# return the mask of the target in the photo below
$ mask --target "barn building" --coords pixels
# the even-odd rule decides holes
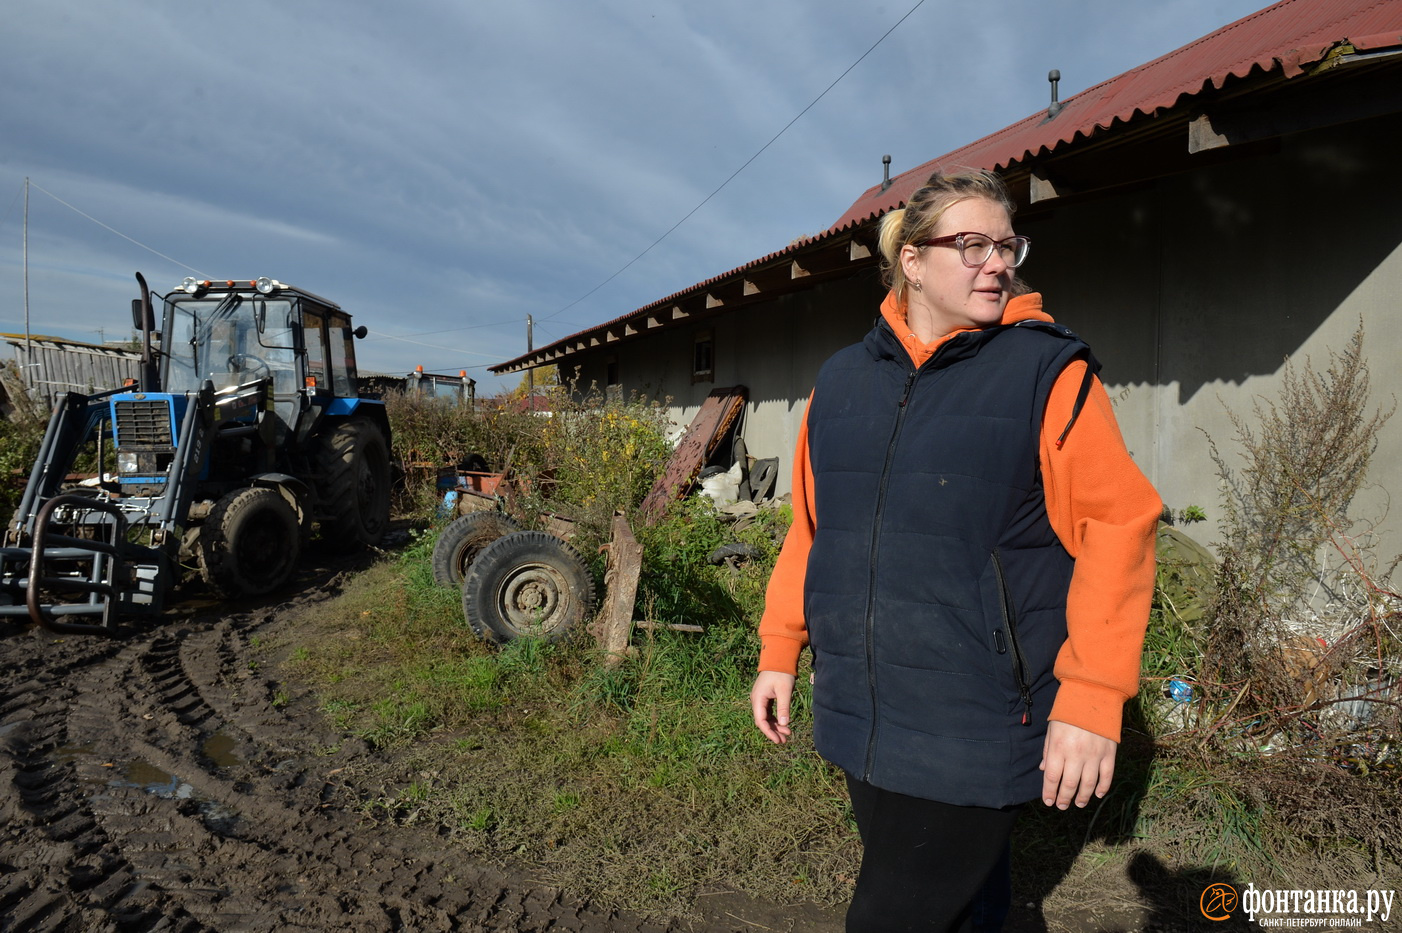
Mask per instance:
[[[1018,205],[1014,226],[1035,244],[1023,278],[1044,295],[1047,311],[1087,339],[1104,365],[1103,376],[1135,458],[1174,511],[1196,506],[1218,516],[1219,485],[1208,441],[1233,448],[1232,412],[1249,418],[1258,399],[1275,397],[1286,357],[1322,363],[1363,325],[1376,406],[1386,409],[1402,394],[1402,371],[1391,359],[1402,344],[1402,188],[1392,174],[1402,143],[1402,3],[1367,0],[1285,0],[862,192],[825,232],[492,368],[498,374],[553,364],[582,385],[606,385],[671,400],[673,420],[685,425],[712,389],[737,384],[748,390],[743,433],[750,456],[780,458],[782,492],[808,395],[821,362],[870,328],[882,296],[875,241],[879,217],[903,203],[933,170],[992,169],[1006,179]],[[1386,428],[1359,505],[1363,513],[1384,513],[1389,490],[1402,497],[1402,421]],[[1396,515],[1382,524],[1392,554],[1402,549]]]

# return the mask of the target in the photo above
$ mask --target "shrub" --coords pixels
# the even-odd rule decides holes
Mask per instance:
[[[593,394],[569,403],[557,404],[551,417],[543,420],[538,449],[532,451],[539,459],[521,464],[533,473],[532,498],[526,506],[559,511],[578,522],[583,536],[590,543],[606,541],[613,513],[618,510],[633,515],[665,467],[673,449],[666,436],[670,422],[663,406],[638,399],[620,400]]]
[[[508,507],[528,527],[538,526],[546,514],[557,514],[576,522],[576,546],[587,555],[596,554],[598,544],[608,539],[613,511],[634,512],[664,469],[672,449],[668,439],[669,420],[662,405],[635,398],[624,400],[593,394],[578,397],[558,388],[549,397],[551,411],[535,413],[504,407],[473,410],[448,399],[429,398],[409,393],[393,393],[385,398],[396,452],[404,470],[405,484],[399,505],[403,511],[432,516],[440,494],[435,485],[439,469],[456,466],[473,454],[483,458],[491,471],[509,471],[513,496]]]
[[[46,427],[46,415],[42,407],[27,400],[14,399],[14,412],[7,418],[0,418],[0,518],[7,522],[21,498],[25,484],[35,463]],[[9,379],[0,375],[7,391],[16,392],[20,384],[17,378]],[[4,364],[11,369],[12,364]]]
[[[1369,410],[1369,377],[1361,325],[1342,352],[1332,352],[1323,371],[1286,362],[1278,401],[1258,400],[1251,421],[1232,415],[1242,462],[1236,470],[1213,444],[1211,450],[1223,488],[1222,554],[1210,624],[1202,636],[1201,702],[1199,708],[1206,739],[1230,747],[1334,756],[1348,739],[1381,730],[1398,734],[1397,688],[1402,662],[1393,628],[1402,602],[1386,585],[1387,573],[1376,572],[1364,550],[1368,525],[1350,516],[1350,504],[1363,484],[1378,435],[1393,411]]]
[[[436,486],[438,469],[457,466],[470,456],[477,455],[485,460],[490,470],[497,471],[515,467],[538,457],[539,437],[544,427],[543,420],[528,413],[493,407],[472,409],[449,398],[436,398],[413,393],[396,391],[385,394],[385,402],[393,436],[394,452],[403,469],[404,481],[399,504],[401,511],[432,514],[439,495]]]
[[[1207,851],[1226,844],[1237,861],[1268,873],[1281,868],[1262,854],[1307,844],[1319,857],[1340,844],[1336,827],[1345,822],[1370,825],[1368,858],[1376,864],[1388,849],[1395,860],[1402,845],[1395,814],[1402,804],[1397,742],[1402,732],[1402,644],[1398,638],[1402,601],[1370,553],[1370,524],[1355,517],[1350,509],[1391,411],[1372,409],[1361,326],[1341,352],[1331,352],[1323,369],[1286,362],[1277,400],[1258,399],[1250,419],[1230,413],[1240,457],[1231,459],[1208,437],[1222,487],[1221,558],[1214,567],[1184,546],[1161,546],[1156,598],[1146,645],[1145,687],[1139,699],[1164,758],[1152,766],[1165,780],[1148,806],[1150,823],[1195,827]],[[1253,819],[1231,824],[1242,839],[1230,841],[1226,823],[1205,821],[1188,812],[1204,786]],[[1164,684],[1172,677],[1190,686],[1192,702],[1168,703]]]

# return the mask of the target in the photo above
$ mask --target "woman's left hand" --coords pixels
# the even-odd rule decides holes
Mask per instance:
[[[1108,791],[1113,777],[1117,743],[1110,739],[1065,722],[1051,721],[1048,725],[1041,768],[1044,773],[1042,796],[1044,804],[1066,810],[1074,799],[1076,807],[1086,807],[1092,795],[1102,799]]]

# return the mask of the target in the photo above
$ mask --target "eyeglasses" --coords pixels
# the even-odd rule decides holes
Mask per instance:
[[[953,244],[960,254],[961,259],[966,266],[977,268],[988,262],[996,246],[1007,267],[1016,268],[1024,262],[1030,249],[1030,240],[1027,236],[1016,235],[997,242],[985,234],[973,232],[960,232],[955,234],[926,240],[920,246],[932,246]]]

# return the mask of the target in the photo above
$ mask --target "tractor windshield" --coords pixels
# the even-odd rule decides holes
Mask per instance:
[[[165,360],[164,390],[177,393],[197,390],[208,380],[216,390],[269,378],[273,381],[275,394],[293,394],[297,389],[293,323],[293,304],[289,301],[235,293],[222,297],[167,301],[165,333],[161,334]]]

